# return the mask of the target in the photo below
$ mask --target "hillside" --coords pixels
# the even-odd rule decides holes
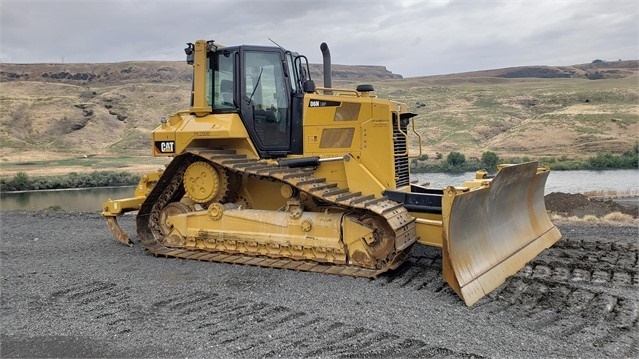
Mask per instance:
[[[183,61],[158,61],[154,62],[130,62],[91,64],[1,64],[0,81],[4,82],[17,81],[32,81],[70,84],[92,86],[119,85],[133,83],[160,83],[173,82],[190,83],[192,76],[192,67]],[[394,74],[382,66],[357,66],[333,65],[333,78],[337,81],[375,81],[389,79],[402,79],[401,75]],[[312,78],[321,86],[322,80],[322,66],[318,64],[310,64]]]
[[[639,61],[635,60],[625,60],[627,61],[604,62],[593,63],[568,66],[525,66],[505,68],[471,72],[430,76],[425,78],[432,80],[453,80],[494,77],[499,78],[535,78],[558,79],[562,78],[583,79],[589,79],[593,80],[623,78],[637,74],[639,67]]]
[[[469,156],[479,156],[486,150],[497,152],[502,157],[514,156],[534,158],[563,155],[581,158],[603,151],[619,153],[629,150],[637,140],[639,132],[639,61],[621,61],[558,67],[548,66],[517,67],[465,73],[413,78],[403,78],[381,66],[355,66],[333,65],[333,86],[351,88],[360,83],[373,83],[378,96],[408,103],[410,109],[420,115],[416,118],[417,129],[425,139],[424,148],[429,156],[459,151]],[[125,62],[109,64],[0,64],[0,146],[4,152],[0,159],[4,175],[15,173],[15,163],[68,158],[148,156],[150,132],[166,114],[188,107],[191,73],[191,67],[183,62]],[[310,70],[318,85],[322,84],[321,65],[313,64]],[[414,140],[411,144],[414,150],[417,144]],[[118,167],[128,168],[125,162]]]
[[[378,88],[378,95],[405,101],[418,115],[418,131],[426,137],[429,155],[439,152],[444,154],[455,151],[477,156],[488,150],[496,152],[501,156],[537,159],[550,156],[555,157],[585,158],[599,152],[622,153],[631,149],[639,137],[639,61],[622,61],[611,63],[589,64],[560,67],[543,66],[520,67],[407,79],[382,82]]]

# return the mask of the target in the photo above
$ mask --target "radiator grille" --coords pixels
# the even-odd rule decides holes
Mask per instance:
[[[409,165],[407,149],[407,137],[399,131],[397,124],[399,120],[397,113],[393,113],[393,132],[394,154],[394,163],[395,171],[396,187],[405,186],[409,184],[409,178],[410,174],[409,169]],[[400,121],[400,127],[403,132],[407,134],[407,123],[402,125]]]

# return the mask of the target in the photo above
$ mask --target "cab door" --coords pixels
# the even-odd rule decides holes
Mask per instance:
[[[261,157],[267,158],[282,157],[290,153],[291,141],[291,118],[290,113],[291,85],[284,69],[285,64],[282,51],[278,49],[250,47],[240,50],[240,80],[241,116],[249,134],[259,152]]]

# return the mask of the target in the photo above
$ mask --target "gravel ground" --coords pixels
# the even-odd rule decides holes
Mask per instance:
[[[372,280],[254,267],[153,257],[138,246],[128,248],[113,241],[101,216],[94,213],[42,212],[2,212],[0,238],[1,288],[0,357],[204,357],[208,358],[303,357],[387,358],[396,357],[479,358],[566,358],[622,358],[638,356],[639,278],[637,268],[639,228],[590,226],[582,224],[560,224],[563,238],[490,295],[469,309],[444,283],[440,275],[441,257],[437,248],[415,247],[411,260],[396,271]],[[133,233],[134,217],[126,214],[120,222],[129,233]]]

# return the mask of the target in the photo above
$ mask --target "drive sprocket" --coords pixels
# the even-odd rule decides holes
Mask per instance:
[[[205,161],[195,161],[186,168],[184,175],[183,185],[187,196],[195,202],[206,206],[211,203],[221,202],[227,199],[230,193],[229,177],[227,171],[215,165]]]

